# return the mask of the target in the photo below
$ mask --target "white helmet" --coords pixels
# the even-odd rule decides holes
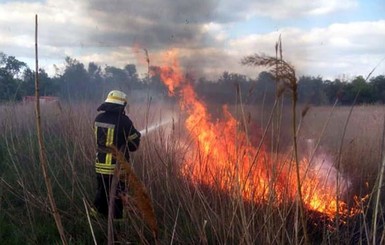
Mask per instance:
[[[107,97],[105,101],[106,102],[122,105],[124,105],[124,107],[127,103],[127,95],[125,93],[118,90],[113,90],[109,92]]]

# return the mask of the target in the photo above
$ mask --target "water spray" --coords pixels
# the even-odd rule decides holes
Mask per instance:
[[[149,133],[165,125],[175,121],[174,118],[169,118],[171,119],[166,119],[160,122],[158,122],[154,124],[139,131],[141,135],[141,136],[145,136]]]

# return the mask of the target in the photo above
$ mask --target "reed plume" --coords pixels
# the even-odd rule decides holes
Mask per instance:
[[[242,65],[257,66],[262,66],[266,67],[271,71],[275,78],[277,82],[277,87],[280,89],[277,93],[277,97],[280,97],[284,91],[285,87],[290,89],[292,96],[292,130],[293,134],[294,154],[297,181],[298,203],[303,232],[305,240],[305,244],[309,244],[308,240],[309,241],[307,233],[307,225],[305,219],[304,209],[303,204],[303,200],[301,188],[301,183],[299,165],[297,145],[296,114],[296,107],[298,99],[297,84],[297,80],[294,67],[285,61],[282,57],[282,50],[281,39],[276,45],[276,52],[278,52],[278,46],[279,48],[279,57],[273,57],[269,56],[256,54],[249,56],[244,57],[241,61]]]

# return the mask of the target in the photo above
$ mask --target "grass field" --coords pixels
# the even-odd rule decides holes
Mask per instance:
[[[278,198],[272,194],[258,202],[251,198],[245,198],[235,185],[224,189],[217,175],[214,179],[216,183],[197,181],[183,171],[192,154],[197,160],[196,164],[204,164],[207,159],[201,157],[193,135],[186,131],[185,120],[187,115],[175,105],[160,104],[131,104],[129,114],[138,130],[172,118],[171,123],[144,136],[139,150],[133,154],[131,163],[136,174],[143,183],[153,205],[159,230],[159,244],[304,244],[303,230],[299,224],[298,205],[289,195]],[[383,154],[384,106],[356,106],[349,117],[350,107],[337,107],[311,107],[303,118],[299,118],[298,131],[299,152],[302,157],[308,154],[327,156],[347,185],[343,196],[339,197],[349,206],[360,210],[355,215],[332,217],[310,209],[305,210],[307,230],[311,244],[338,244],[379,243],[384,242],[383,217],[384,191],[380,197],[379,208],[375,209],[377,186]],[[98,104],[82,103],[78,104],[51,104],[42,106],[42,126],[54,196],[61,215],[66,236],[70,244],[94,244],[91,228],[99,245],[107,243],[107,220],[102,217],[91,217],[91,226],[88,221],[84,200],[91,204],[96,190],[96,183],[93,165],[95,146],[92,124]],[[0,169],[0,240],[5,244],[53,244],[61,242],[51,212],[39,163],[33,105],[5,105],[0,107]],[[272,162],[270,166],[281,166],[284,157],[290,156],[293,148],[290,128],[291,118],[290,110],[282,107],[270,126],[267,122],[272,108],[246,106],[241,113],[238,105],[228,109],[239,122],[243,121],[248,128],[247,133],[253,147],[261,143],[266,154]],[[132,202],[126,207],[125,220],[119,224],[121,232],[120,240],[143,244],[153,244],[154,240],[141,212]],[[276,185],[274,175],[268,182],[272,185]],[[299,116],[302,109],[299,105]]]

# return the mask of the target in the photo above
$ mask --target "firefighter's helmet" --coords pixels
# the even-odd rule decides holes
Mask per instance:
[[[118,90],[113,90],[109,92],[107,97],[105,101],[106,102],[117,104],[125,106],[127,103],[127,95],[125,93]]]

